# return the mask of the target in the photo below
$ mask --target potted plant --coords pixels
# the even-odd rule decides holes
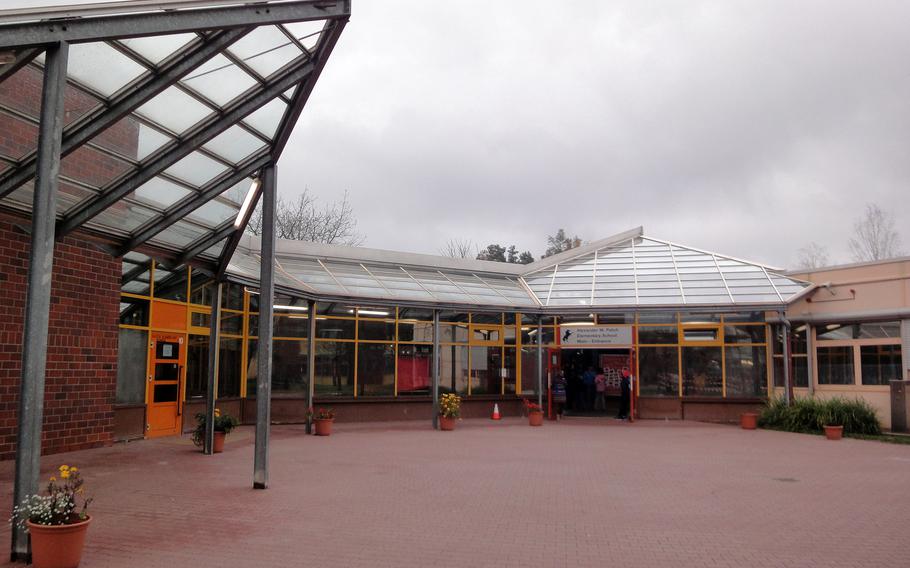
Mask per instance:
[[[542,426],[543,422],[543,408],[538,404],[523,398],[524,405],[528,413],[529,421],[529,426]]]
[[[758,418],[758,414],[753,412],[747,412],[741,414],[741,428],[748,430],[754,430],[757,428]]]
[[[239,420],[228,414],[223,414],[216,408],[214,412],[214,428],[213,453],[219,453],[223,452],[225,437],[235,428],[239,425]],[[193,434],[193,441],[196,446],[203,446],[205,437],[206,417],[205,413],[197,413],[195,417],[197,424]]]
[[[310,410],[310,415],[311,419],[315,425],[315,435],[320,436],[329,436],[332,432],[332,426],[335,416],[335,410],[330,408],[326,409],[322,409]]]
[[[78,468],[65,465],[60,465],[57,476],[51,476],[44,494],[30,495],[20,504],[14,508],[12,521],[30,533],[32,562],[36,568],[77,568],[80,562],[84,546],[86,532],[91,519],[86,510],[93,499],[85,497],[84,484]]]
[[[461,398],[457,395],[453,393],[442,394],[439,402],[440,406],[439,423],[440,429],[444,431],[450,431],[454,430],[456,421],[460,416],[460,412]]]
[[[840,399],[833,399],[825,402],[819,410],[817,418],[818,423],[823,429],[828,440],[841,440],[843,436],[845,417],[845,410],[842,408],[843,404]]]

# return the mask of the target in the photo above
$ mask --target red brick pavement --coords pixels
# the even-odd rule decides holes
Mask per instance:
[[[80,466],[97,497],[83,567],[229,567],[316,566],[320,567],[483,566],[708,566],[906,566],[910,557],[910,447],[855,440],[829,442],[820,437],[693,423],[643,421],[631,425],[580,418],[531,429],[519,420],[461,422],[454,433],[434,432],[422,424],[339,425],[331,438],[306,437],[298,426],[273,427],[270,490],[252,490],[252,430],[244,428],[231,437],[223,454],[205,458],[184,439],[155,440],[51,456],[43,462],[48,471],[62,462]],[[0,506],[9,511],[13,463],[0,463]],[[8,551],[8,528],[0,543]]]

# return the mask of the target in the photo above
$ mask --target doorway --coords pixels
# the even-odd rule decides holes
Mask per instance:
[[[146,434],[149,438],[179,434],[182,423],[182,393],[185,374],[186,348],[185,336],[181,334],[161,333],[150,333],[147,402],[147,419]]]
[[[631,349],[589,349],[561,349],[561,367],[565,375],[566,383],[566,393],[565,414],[579,416],[617,416],[620,410],[622,369],[633,370],[633,357]],[[596,385],[585,385],[584,376],[589,369],[593,369],[595,375],[603,374],[603,391],[598,391]]]

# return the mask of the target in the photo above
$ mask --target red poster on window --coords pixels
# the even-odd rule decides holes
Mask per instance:
[[[612,395],[619,395],[621,391],[622,369],[628,366],[629,362],[629,357],[625,355],[614,355],[604,354],[600,356],[600,366],[603,370],[606,381],[606,393]]]

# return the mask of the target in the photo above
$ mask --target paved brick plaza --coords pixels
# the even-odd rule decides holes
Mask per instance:
[[[80,466],[97,496],[83,567],[120,567],[343,566],[348,567],[451,566],[906,566],[910,555],[910,447],[855,440],[829,442],[820,437],[763,431],[747,432],[733,427],[693,423],[639,422],[633,425],[589,419],[577,419],[530,429],[523,421],[463,421],[453,433],[433,432],[420,425],[338,425],[332,438],[307,437],[295,426],[273,428],[271,488],[264,492],[251,490],[252,430],[244,428],[231,438],[223,455],[204,457],[185,438],[148,441],[54,456],[43,460],[47,470],[63,462]],[[9,511],[13,462],[0,463],[0,506]],[[5,530],[1,544],[8,550],[9,529]]]

